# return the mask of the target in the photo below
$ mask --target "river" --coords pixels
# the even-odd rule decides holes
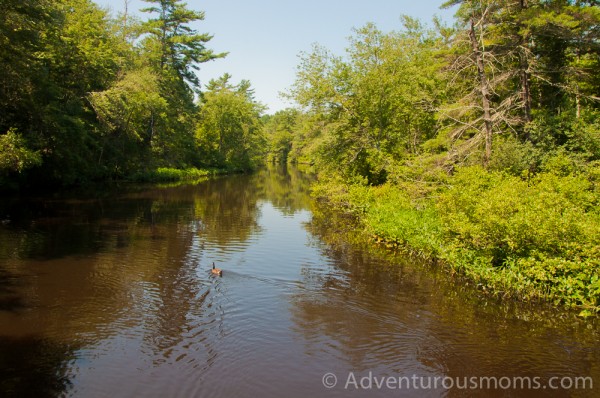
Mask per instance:
[[[600,358],[599,327],[596,320],[581,320],[564,311],[490,299],[459,277],[414,260],[353,243],[351,221],[326,212],[308,196],[311,177],[293,168],[271,167],[256,173],[215,178],[190,186],[130,186],[83,192],[1,199],[0,204],[0,396],[7,397],[390,397],[589,397],[600,396]],[[212,262],[224,271],[221,278],[210,274]]]

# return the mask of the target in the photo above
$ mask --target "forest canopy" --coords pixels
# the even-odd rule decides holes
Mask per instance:
[[[203,95],[198,74],[200,64],[224,57],[226,53],[215,53],[207,46],[213,36],[192,29],[192,23],[204,20],[204,12],[191,10],[182,0],[144,0],[148,6],[142,9],[144,20],[125,13],[113,16],[90,0],[1,0],[0,22],[0,186],[47,186],[75,185],[90,181],[127,178],[161,168],[250,168],[255,166],[257,148],[249,143],[235,153],[240,159],[219,155],[218,149],[198,135],[209,106],[227,93],[220,91]],[[256,131],[262,107],[251,95],[239,96],[234,106],[249,114],[230,129],[234,133],[222,137],[232,147],[243,137],[261,135]],[[251,93],[250,83],[244,82],[245,92]]]

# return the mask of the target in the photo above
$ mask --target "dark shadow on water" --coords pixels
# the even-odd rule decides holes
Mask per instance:
[[[70,347],[32,336],[15,338],[0,337],[0,381],[0,397],[24,397],[41,398],[62,396],[69,390],[71,383],[67,374],[69,361],[73,356],[73,351]]]
[[[15,312],[25,308],[25,303],[23,299],[17,291],[20,281],[17,277],[4,269],[0,268],[0,311],[4,311]]]

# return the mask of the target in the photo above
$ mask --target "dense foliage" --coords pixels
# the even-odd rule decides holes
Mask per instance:
[[[582,308],[585,315],[600,310],[600,121],[600,9],[594,2],[557,0],[550,1],[522,0],[517,2],[456,0],[445,4],[458,7],[455,24],[451,28],[435,20],[430,29],[405,16],[401,31],[385,33],[370,24],[355,31],[344,57],[333,54],[318,45],[301,56],[295,83],[287,94],[300,105],[301,112],[280,113],[267,121],[272,157],[312,162],[320,172],[321,182],[314,194],[357,215],[376,241],[423,256],[439,259],[476,282],[483,289],[500,295],[543,300]]]
[[[142,9],[148,19],[142,21],[125,13],[114,17],[90,0],[0,0],[0,31],[0,189],[10,185],[71,185],[89,181],[145,175],[154,176],[159,168],[252,168],[254,158],[243,151],[223,157],[218,149],[198,135],[214,102],[212,90],[202,97],[197,72],[201,63],[225,56],[205,47],[212,37],[192,30],[191,24],[204,19],[204,13],[190,10],[182,0],[145,0],[149,7]],[[234,146],[259,127],[262,107],[248,94],[231,105],[230,112],[253,110],[243,121],[228,126],[227,145]],[[249,83],[243,82],[246,92],[251,92]]]
[[[230,83],[231,75],[225,74],[219,79],[210,81],[203,96],[202,107],[200,111],[200,120],[196,134],[199,147],[199,153],[212,164],[224,167],[232,167],[236,169],[251,169],[258,165],[264,157],[263,149],[266,145],[262,132],[262,127],[260,116],[264,109],[262,105],[254,100],[253,93],[249,82],[245,80],[235,86]]]

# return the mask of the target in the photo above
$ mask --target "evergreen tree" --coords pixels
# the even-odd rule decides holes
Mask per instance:
[[[151,35],[151,39],[147,46],[155,49],[154,60],[159,70],[174,73],[182,80],[190,84],[192,88],[197,89],[200,83],[195,73],[199,68],[198,64],[226,56],[225,53],[216,54],[211,50],[206,48],[206,44],[213,38],[208,33],[200,34],[189,26],[192,22],[205,20],[205,12],[191,10],[186,7],[186,3],[180,0],[143,0],[153,5],[141,10],[147,13],[156,14],[155,18],[149,19],[144,25],[145,31]]]

